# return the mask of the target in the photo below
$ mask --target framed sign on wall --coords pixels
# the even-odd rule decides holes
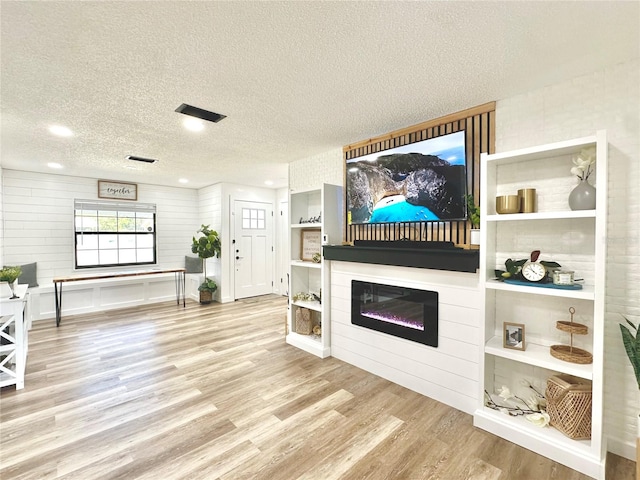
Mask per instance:
[[[98,180],[98,197],[108,199],[131,200],[137,200],[137,184],[119,182]]]
[[[300,258],[304,261],[314,261],[314,254],[320,254],[321,250],[321,229],[304,229],[301,233],[301,249]]]

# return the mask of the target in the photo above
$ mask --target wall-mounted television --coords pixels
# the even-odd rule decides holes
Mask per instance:
[[[461,131],[347,160],[346,171],[347,219],[349,224],[385,223],[462,220],[466,219],[466,205],[464,198],[466,191],[466,173],[465,132]]]

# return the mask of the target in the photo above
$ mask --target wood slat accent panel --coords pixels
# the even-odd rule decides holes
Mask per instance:
[[[405,128],[343,147],[343,156],[345,161],[366,155],[460,131],[466,131],[467,191],[472,194],[478,205],[480,193],[480,156],[482,152],[495,153],[495,102],[490,102],[479,106]],[[470,223],[466,221],[409,222],[405,223],[389,224],[347,225],[345,205],[345,239],[349,242],[356,240],[395,240],[434,241],[451,241],[460,246],[470,248]],[[344,177],[346,186],[346,167]]]

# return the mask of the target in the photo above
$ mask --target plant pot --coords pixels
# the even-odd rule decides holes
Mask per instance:
[[[480,245],[480,237],[481,239],[480,233],[480,229],[471,229],[470,232],[470,244],[473,245]]]
[[[212,302],[212,297],[213,295],[211,291],[200,291],[199,294],[199,300],[201,304],[208,304]]]
[[[636,478],[640,480],[640,414],[637,419],[637,433],[636,454]]]

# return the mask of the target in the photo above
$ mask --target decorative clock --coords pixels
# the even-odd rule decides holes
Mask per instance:
[[[540,282],[546,278],[548,273],[545,265],[538,261],[539,256],[541,251],[536,250],[531,253],[530,258],[522,267],[521,274],[525,280],[532,282]]]

